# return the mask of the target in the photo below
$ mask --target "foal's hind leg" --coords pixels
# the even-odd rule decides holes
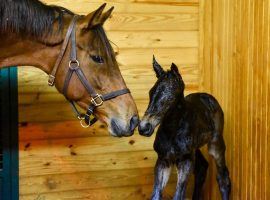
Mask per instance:
[[[217,181],[219,185],[219,189],[223,200],[228,200],[229,198],[230,193],[231,189],[231,182],[229,176],[229,172],[226,165],[225,158],[225,149],[226,149],[224,141],[222,135],[218,134],[214,134],[214,136],[208,145],[209,154],[213,156],[214,157],[217,169]]]
[[[171,171],[171,164],[169,161],[158,158],[158,159],[155,166],[155,175],[154,186],[152,195],[151,199],[154,200],[161,200],[162,198],[162,192],[167,183],[168,182]]]
[[[195,153],[195,162],[194,166],[195,184],[192,199],[193,200],[198,200],[202,199],[202,188],[206,178],[208,166],[208,162],[207,161],[199,149],[197,149]]]
[[[183,200],[185,199],[185,195],[188,178],[193,166],[192,160],[189,158],[182,161],[180,161],[176,163],[177,171],[177,183],[176,192],[174,196],[173,200]]]

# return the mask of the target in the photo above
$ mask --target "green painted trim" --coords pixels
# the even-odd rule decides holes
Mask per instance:
[[[1,85],[0,85],[2,93],[1,96],[1,101],[4,103],[1,105],[1,126],[4,134],[2,134],[3,140],[3,167],[1,183],[2,188],[0,190],[1,191],[0,198],[2,200],[19,200],[18,173],[18,100],[17,71],[17,67],[11,67],[13,68],[2,69],[0,73],[1,73]]]

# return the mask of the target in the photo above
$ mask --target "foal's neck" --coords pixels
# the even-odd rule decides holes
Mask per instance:
[[[173,118],[178,119],[181,115],[182,114],[186,111],[186,100],[185,102],[184,94],[180,94],[182,95],[178,97],[175,103],[171,105],[169,109],[165,115],[165,118],[172,118],[173,115],[175,115],[179,117],[175,117]]]

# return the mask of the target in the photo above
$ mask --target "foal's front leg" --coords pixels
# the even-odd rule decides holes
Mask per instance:
[[[158,158],[158,159],[155,166],[155,175],[154,186],[152,195],[151,199],[154,200],[161,200],[162,198],[162,192],[167,183],[168,182],[171,171],[171,164],[169,161]]]
[[[185,196],[186,187],[187,185],[188,177],[192,169],[192,160],[190,159],[185,159],[187,160],[180,161],[178,162],[176,168],[177,166],[177,179],[178,177],[177,183],[176,192],[174,196],[173,200],[184,200]]]

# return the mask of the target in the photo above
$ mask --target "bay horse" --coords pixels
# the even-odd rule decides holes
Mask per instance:
[[[81,121],[85,121],[86,125],[82,124],[84,126],[88,126],[93,124],[98,119],[108,125],[108,129],[111,135],[120,137],[132,135],[137,125],[139,120],[136,106],[130,92],[127,88],[119,69],[114,52],[103,28],[103,24],[111,15],[113,7],[103,13],[106,4],[101,5],[98,9],[85,16],[77,15],[67,9],[62,7],[46,5],[37,0],[0,0],[0,34],[1,38],[0,55],[0,68],[11,66],[34,66],[49,74],[49,85],[53,86],[69,100],[77,116]],[[86,114],[80,114],[76,107],[76,104],[86,111]]]
[[[195,170],[195,183],[193,199],[201,199],[201,192],[203,184],[205,180],[208,164],[199,149],[199,148],[208,143],[208,153],[214,157],[217,168],[217,180],[221,194],[223,200],[228,200],[231,188],[231,182],[229,176],[229,172],[226,166],[225,157],[225,144],[222,134],[223,130],[224,118],[223,112],[217,100],[209,94],[205,93],[194,93],[184,97],[184,91],[185,85],[176,65],[173,62],[170,70],[164,71],[153,57],[153,67],[158,79],[155,84],[151,89],[149,93],[150,99],[148,107],[139,125],[139,131],[141,135],[150,137],[153,133],[155,128],[159,125],[154,143],[154,150],[158,153],[158,158],[155,167],[155,176],[154,187],[152,195],[152,200],[158,200],[162,198],[162,191],[166,185],[173,165],[176,165],[178,177],[176,192],[175,191],[174,200],[185,200],[185,193],[188,177],[193,167]]]

